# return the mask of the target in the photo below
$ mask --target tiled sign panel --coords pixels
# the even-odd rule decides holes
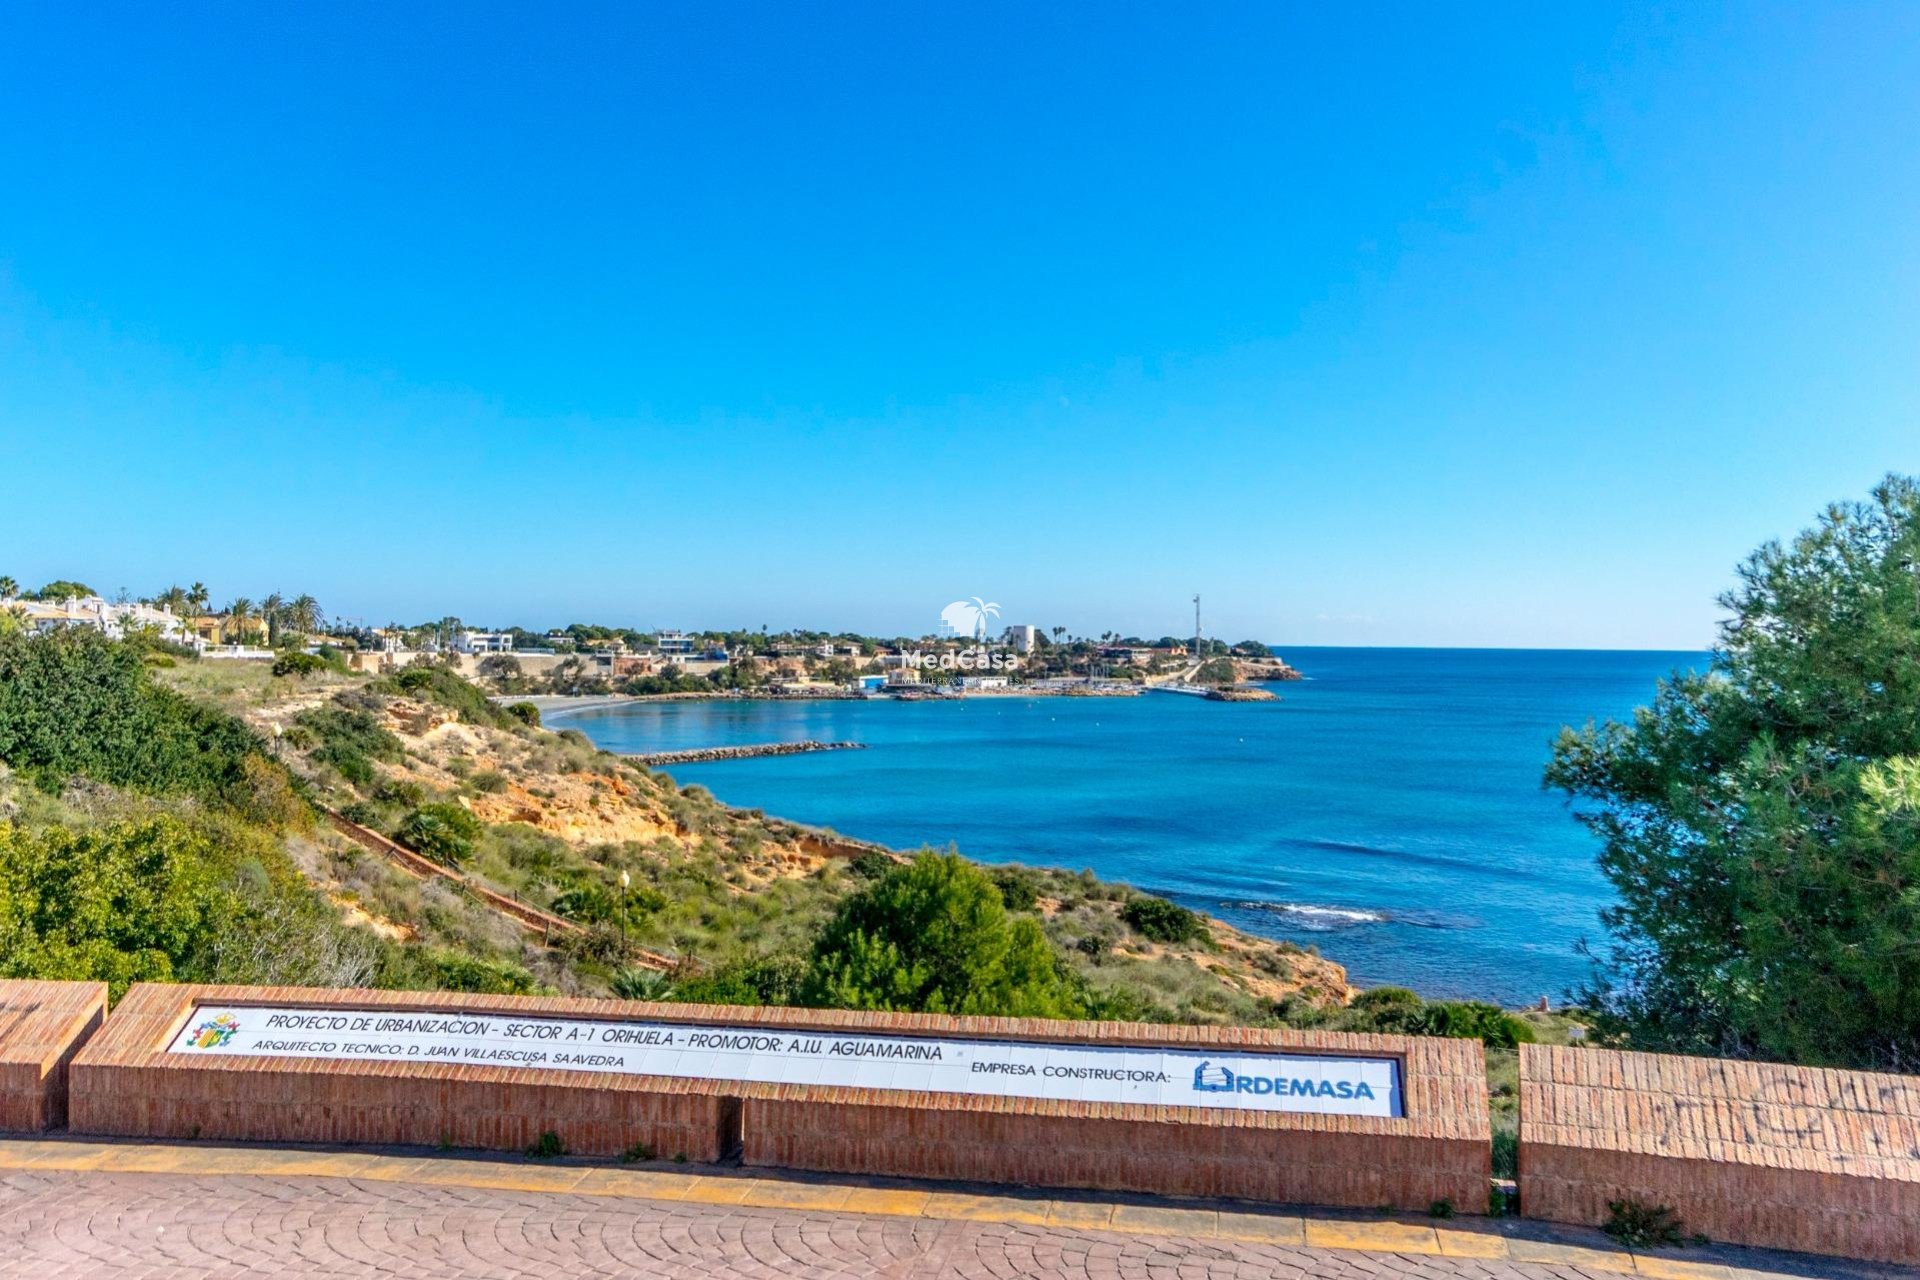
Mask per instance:
[[[199,1005],[193,1011],[168,1051],[197,1057],[260,1056],[477,1065],[763,1083],[785,1083],[1091,1102],[1135,1103],[1379,1117],[1404,1115],[1397,1061],[1384,1058],[1133,1048],[848,1034],[826,1031],[508,1016],[501,1014]]]

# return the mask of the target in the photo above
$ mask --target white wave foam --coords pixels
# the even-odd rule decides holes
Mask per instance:
[[[1266,911],[1282,917],[1302,929],[1315,932],[1329,932],[1366,925],[1387,923],[1391,918],[1387,913],[1370,909],[1283,902],[1249,901],[1229,904],[1238,907]]]

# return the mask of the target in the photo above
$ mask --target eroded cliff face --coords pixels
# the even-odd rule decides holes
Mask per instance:
[[[387,696],[378,701],[380,724],[401,742],[402,759],[377,764],[380,785],[412,783],[433,796],[451,796],[487,824],[520,824],[563,841],[591,859],[600,846],[618,846],[663,859],[698,848],[709,852],[735,871],[727,890],[734,895],[755,893],[776,880],[814,875],[824,866],[875,854],[904,860],[905,855],[880,846],[722,805],[698,789],[682,790],[665,774],[652,773],[599,752],[576,734],[504,729],[469,723],[444,706],[412,697]],[[1084,917],[1119,938],[1108,960],[1130,968],[1178,967],[1186,981],[1204,983],[1191,970],[1255,1001],[1301,1000],[1327,1006],[1345,1004],[1353,994],[1342,966],[1296,947],[1245,934],[1209,917],[1207,941],[1166,946],[1131,935],[1118,920],[1118,902],[1087,902],[1078,907]],[[309,699],[250,709],[249,718],[268,732],[315,703]],[[1058,913],[1059,902],[1042,897],[1037,907],[1049,920]],[[289,757],[289,763],[319,778],[325,771],[304,760]],[[863,882],[847,877],[849,891]]]

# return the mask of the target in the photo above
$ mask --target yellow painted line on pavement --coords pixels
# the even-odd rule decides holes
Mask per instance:
[[[1442,1256],[1481,1259],[1508,1259],[1507,1240],[1501,1236],[1469,1230],[1437,1228],[1436,1235]]]
[[[1089,1230],[1110,1230],[1111,1221],[1116,1208],[1114,1204],[1065,1200],[1052,1202],[1048,1209],[1046,1225],[1070,1229]]]
[[[618,1169],[593,1169],[575,1188],[575,1193],[648,1199],[679,1200],[695,1183],[695,1175],[648,1170]]]
[[[1219,1238],[1250,1242],[1301,1246],[1305,1244],[1305,1219],[1300,1216],[1287,1216],[1222,1209],[1219,1216]]]
[[[1403,1253],[1440,1254],[1436,1228],[1390,1221],[1322,1220],[1309,1219],[1305,1223],[1306,1244],[1311,1247]]]
[[[1131,1234],[1148,1234],[1190,1236],[1208,1238],[1217,1235],[1220,1215],[1217,1210],[1123,1204],[1114,1208],[1111,1219],[1111,1229]]]
[[[616,1168],[319,1150],[0,1138],[0,1170],[168,1174],[179,1176],[313,1176],[484,1189],[566,1193],[666,1201],[1054,1227],[1145,1235],[1177,1235],[1355,1251],[1406,1253],[1579,1266],[1663,1280],[1734,1280],[1729,1266],[1404,1222],[1307,1217],[1242,1210],[961,1193],[690,1171]]]
[[[1659,1278],[1663,1280],[1732,1280],[1733,1273],[1731,1269],[1723,1265],[1694,1262],[1686,1260],[1635,1254],[1634,1259],[1638,1274]]]
[[[1635,1272],[1633,1255],[1626,1253],[1614,1253],[1583,1247],[1548,1242],[1517,1239],[1509,1239],[1508,1244],[1508,1258],[1513,1261],[1575,1266],[1629,1273]]]
[[[741,1202],[745,1206],[834,1212],[843,1208],[851,1189],[843,1185],[765,1180],[755,1180],[755,1184]]]
[[[1004,1224],[1045,1226],[1052,1201],[998,1196],[934,1192],[920,1216],[944,1220],[985,1221]]]
[[[919,1190],[884,1188],[853,1187],[841,1207],[842,1211],[885,1216],[921,1217],[934,1193]]]

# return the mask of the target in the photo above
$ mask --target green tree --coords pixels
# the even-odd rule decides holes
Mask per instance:
[[[29,594],[28,598],[38,601],[58,602],[70,596],[84,598],[98,594],[89,586],[80,582],[69,580],[54,580],[44,585],[37,591]]]
[[[1033,917],[1009,915],[996,886],[981,869],[955,855],[924,853],[845,900],[815,942],[800,1003],[821,1007],[1015,1016],[1072,1017],[1083,1010],[1079,996]]]
[[[244,644],[252,633],[255,608],[252,599],[240,597],[231,601],[227,607],[227,626],[230,642]]]
[[[309,594],[302,594],[294,599],[287,607],[287,619],[291,628],[304,634],[311,634],[320,630],[324,617],[316,598]]]
[[[1742,566],[1708,671],[1670,677],[1629,721],[1562,731],[1545,778],[1580,802],[1575,814],[1603,841],[1599,864],[1619,895],[1603,919],[1613,938],[1588,997],[1601,1011],[1603,1034],[1649,1048],[1753,1055],[1818,1064],[1920,1068],[1920,809],[1913,784],[1920,751],[1920,486],[1890,476],[1867,503],[1835,505],[1789,545],[1767,544]]]
[[[19,595],[19,587],[17,581],[9,576],[0,575],[0,601],[11,601]]]
[[[276,591],[260,602],[259,615],[266,627],[269,647],[277,644],[280,632],[286,623],[286,599]]]
[[[231,926],[239,901],[216,884],[206,862],[205,841],[174,820],[163,819],[104,831],[77,833],[56,827],[32,833],[11,824],[0,824],[0,974],[9,977],[107,980],[116,998],[133,981],[179,981],[191,955],[219,929]]]

